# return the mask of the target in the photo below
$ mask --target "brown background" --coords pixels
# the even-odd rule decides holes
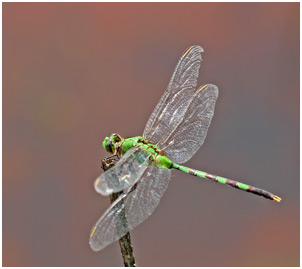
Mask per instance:
[[[109,198],[98,195],[93,188],[94,180],[101,172],[99,159],[106,155],[100,144],[103,138],[113,132],[118,132],[125,137],[140,135],[149,116],[167,85],[178,59],[187,47],[194,44],[201,44],[205,51],[199,80],[199,84],[211,82],[218,85],[220,92],[213,121],[202,149],[188,162],[188,166],[235,179],[269,190],[283,198],[280,204],[218,184],[210,183],[175,170],[168,189],[155,213],[132,233],[137,263],[142,266],[299,266],[299,3],[13,3],[3,3],[3,266],[122,266],[117,242],[96,254],[88,246],[89,230],[109,205]]]

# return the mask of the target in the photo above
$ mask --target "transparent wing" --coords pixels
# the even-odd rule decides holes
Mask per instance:
[[[197,90],[183,117],[179,121],[179,125],[173,131],[169,132],[169,136],[168,136],[158,144],[160,148],[166,148],[165,151],[168,157],[174,162],[179,163],[183,163],[189,160],[197,151],[202,145],[206,137],[208,129],[210,125],[212,117],[213,117],[216,100],[218,96],[218,89],[215,85],[207,84]]]
[[[142,178],[137,184],[126,193],[124,193],[112,204],[98,221],[92,229],[91,232],[89,244],[94,251],[98,251],[125,235],[129,231],[133,229],[150,216],[158,205],[160,200],[168,185],[171,173],[169,169],[161,169],[153,166],[149,166]],[[124,216],[127,216],[126,222]]]
[[[123,190],[133,185],[136,181],[140,179],[150,163],[150,153],[143,149],[134,147],[126,152],[120,160],[111,168],[102,174],[96,179],[95,184],[95,190],[99,193],[103,195],[109,195],[114,192],[118,192]]]
[[[185,51],[178,63],[167,88],[150,117],[146,125],[144,132],[144,136],[154,143],[158,143],[161,139],[165,140],[169,133],[176,128],[183,116],[194,95],[201,62],[202,61],[201,54],[204,50],[199,46],[192,46]]]

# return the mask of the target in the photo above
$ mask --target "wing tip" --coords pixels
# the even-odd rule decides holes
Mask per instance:
[[[90,240],[92,238],[96,230],[97,226],[98,225],[94,225],[94,226],[91,231],[90,236]]]
[[[217,86],[214,84],[209,83],[205,84],[201,86],[197,89],[197,92],[200,92],[206,89],[207,88],[211,87],[214,92],[215,92],[218,97],[219,93],[219,90]]]
[[[101,251],[100,250],[104,247],[99,248],[101,247],[96,247],[93,243],[91,239],[89,241],[90,248],[95,252]]]
[[[94,185],[95,191],[100,194],[104,196],[108,196],[113,193],[113,191],[107,184],[104,180],[101,180],[101,176],[105,174],[103,174],[95,180]]]
[[[203,89],[209,85],[210,84],[207,84],[200,86],[197,91],[199,92],[203,90]]]
[[[182,57],[182,58],[186,56],[190,51],[197,51],[195,52],[200,53],[204,52],[203,48],[200,46],[198,45],[194,45],[189,47],[183,52]]]

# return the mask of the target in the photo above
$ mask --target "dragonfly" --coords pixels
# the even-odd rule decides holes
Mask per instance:
[[[105,212],[98,220],[91,230],[89,243],[93,251],[98,251],[117,240],[136,227],[152,214],[157,206],[167,187],[171,176],[171,170],[176,169],[188,174],[212,181],[220,183],[279,202],[281,198],[267,191],[233,180],[180,165],[190,160],[202,145],[206,137],[214,112],[215,105],[218,95],[218,87],[212,84],[206,84],[196,88],[197,80],[202,59],[201,55],[203,48],[197,45],[187,48],[178,62],[168,86],[147,122],[142,136],[123,138],[116,132],[105,138],[102,144],[106,151],[114,156],[117,156],[118,160],[116,164],[97,178],[94,185],[96,191],[101,194],[107,196],[117,192],[122,192],[119,197]],[[127,225],[118,225],[124,215],[127,219]]]

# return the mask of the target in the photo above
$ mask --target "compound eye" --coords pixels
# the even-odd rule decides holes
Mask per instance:
[[[120,136],[117,134],[113,134],[112,137],[113,141],[116,142],[120,142],[122,140]]]
[[[106,151],[110,153],[113,153],[113,149],[112,144],[111,142],[107,142],[105,146]]]

